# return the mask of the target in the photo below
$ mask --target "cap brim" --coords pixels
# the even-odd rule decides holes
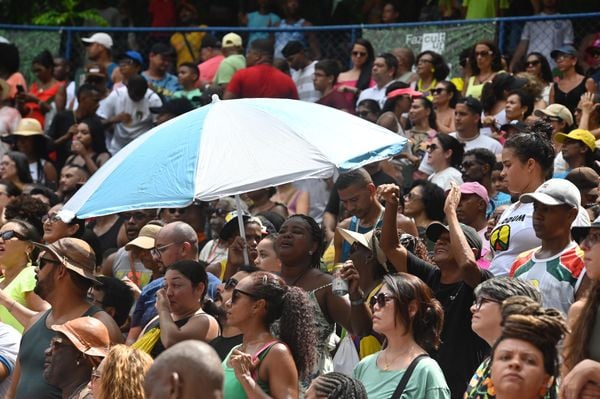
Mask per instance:
[[[100,285],[103,285],[93,274],[88,272],[80,267],[74,265],[69,262],[51,247],[49,245],[32,241],[33,245],[44,250],[49,251],[57,258],[58,262],[68,269],[75,272],[81,276],[90,280]]]
[[[547,194],[543,193],[528,193],[522,195],[519,199],[520,202],[525,203],[531,203],[535,201],[539,202],[545,205],[551,206],[562,205],[569,205],[566,203],[558,200]]]
[[[554,137],[555,141],[559,142],[557,143],[562,143],[568,138],[569,138],[567,134],[563,133],[556,133]]]
[[[137,247],[143,249],[148,249],[146,250],[153,248],[155,245],[155,240],[151,237],[142,236],[138,236],[138,237],[134,239],[125,245],[125,250],[129,250],[133,247]]]
[[[219,233],[219,237],[224,240],[228,240],[234,233],[238,228],[238,217],[236,216],[225,224]],[[245,224],[251,217],[248,215],[242,215],[243,220]]]
[[[440,235],[444,232],[449,232],[449,228],[445,225],[439,222],[433,222],[427,227],[426,231],[426,235],[429,240],[433,242],[435,242],[439,239]]]
[[[109,349],[107,348],[90,347],[82,344],[77,335],[69,328],[64,324],[59,325],[51,325],[51,330],[61,333],[68,337],[68,338],[80,352],[90,356],[102,357],[106,357],[108,353]]]
[[[549,116],[556,116],[549,113],[544,110],[540,109],[536,109],[534,112],[534,116],[540,117]]]
[[[372,250],[371,246],[368,241],[364,234],[337,227],[337,230],[345,241],[351,245],[355,242],[357,242],[366,248]]]

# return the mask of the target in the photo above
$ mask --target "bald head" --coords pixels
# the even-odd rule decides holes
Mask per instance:
[[[155,245],[156,251],[153,255],[155,261],[164,269],[176,262],[182,260],[198,260],[198,239],[197,234],[193,228],[188,224],[180,221],[176,221],[165,225],[158,233],[155,240]]]
[[[224,374],[220,359],[215,350],[204,342],[196,340],[187,340],[176,344],[161,353],[155,360],[152,366],[146,374],[144,386],[146,398],[151,399],[165,398],[174,399],[193,399],[198,398],[198,388],[202,387],[202,398],[211,399],[221,399],[223,394],[223,388]]]

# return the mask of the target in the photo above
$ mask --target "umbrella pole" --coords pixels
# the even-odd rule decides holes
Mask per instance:
[[[246,242],[245,229],[244,225],[243,218],[238,216],[238,225],[239,229],[240,237],[243,238],[244,242]],[[239,194],[236,194],[235,197],[237,211],[238,215],[242,215],[243,209],[242,211],[241,199]],[[244,261],[246,265],[250,264],[249,259],[247,248],[247,244],[245,244],[244,247],[243,255],[244,257]]]

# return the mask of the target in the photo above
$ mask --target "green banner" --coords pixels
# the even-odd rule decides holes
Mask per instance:
[[[403,28],[371,29],[367,27],[363,28],[363,38],[367,39],[373,44],[376,54],[390,51],[395,48],[402,47],[411,48],[416,55],[423,51],[430,50],[441,54],[451,68],[450,76],[455,76],[459,74],[459,55],[462,50],[471,46],[479,40],[490,40],[495,41],[496,33],[496,24],[492,22],[485,23],[441,25],[431,25]]]
[[[7,30],[0,30],[0,35],[18,47],[20,55],[20,71],[24,76],[29,84],[35,80],[31,68],[31,64],[34,57],[46,49],[50,51],[53,55],[58,55],[59,48],[60,44],[61,36],[59,31],[39,31]]]

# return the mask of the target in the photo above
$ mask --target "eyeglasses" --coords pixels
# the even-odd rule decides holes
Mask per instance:
[[[231,299],[232,303],[234,303],[239,299],[240,295],[244,295],[254,299],[257,300],[262,299],[262,298],[256,295],[236,288],[233,291]]]
[[[432,152],[439,148],[438,147],[435,143],[434,143],[427,145],[426,149],[427,151],[428,152]]]
[[[48,258],[47,258],[42,257],[38,258],[38,269],[41,270],[48,264],[54,264],[59,265],[62,263],[57,260]]]
[[[525,63],[526,67],[531,67],[536,66],[540,64],[540,61],[538,60],[534,60],[532,61],[528,61]]]
[[[166,244],[161,246],[155,247],[151,249],[151,255],[158,258],[161,258],[162,253],[163,253],[170,247],[176,244],[179,244],[176,242],[171,242],[173,243]]]
[[[239,281],[233,278],[228,278],[224,283],[224,288],[227,289],[232,289],[236,287],[239,282]]]
[[[363,57],[367,56],[367,53],[365,52],[353,51],[351,52],[352,56],[359,57]]]
[[[580,246],[584,246],[590,248],[600,242],[600,233],[590,233],[581,241]]]
[[[479,311],[484,303],[501,303],[502,301],[497,300],[489,298],[482,297],[478,297],[473,303],[473,306],[475,310],[475,311]]]
[[[482,51],[480,52],[475,52],[475,57],[485,57],[490,56],[494,54],[492,51]]]
[[[551,121],[557,122],[561,122],[563,121],[562,118],[554,116],[546,116],[542,119],[547,122],[553,122]]]
[[[438,95],[447,90],[443,88],[433,88],[435,89],[431,89],[430,92],[434,95]]]
[[[382,293],[380,293],[370,298],[369,302],[370,308],[374,308],[375,304],[376,304],[381,308],[385,307],[386,303],[390,301],[394,300],[394,297],[388,294]]]
[[[3,241],[7,241],[13,239],[11,238],[16,238],[19,240],[25,240],[25,237],[22,235],[18,233],[13,230],[7,230],[7,231],[0,233],[0,237]]]
[[[136,221],[141,221],[147,218],[147,216],[145,213],[141,212],[132,212],[134,213],[127,212],[123,212],[125,213],[121,213],[121,216],[127,220],[129,220],[132,218]]]
[[[433,63],[433,60],[429,59],[419,59],[417,63],[417,64],[432,63]]]
[[[423,198],[411,192],[408,193],[404,195],[404,197],[406,200],[410,200],[409,201],[422,199]]]
[[[102,377],[101,372],[100,374],[95,366],[92,370],[90,382],[94,383],[97,380]]]
[[[59,221],[63,221],[62,220],[58,215],[57,213],[51,213],[53,214],[48,214],[43,216],[41,219],[42,223],[47,223],[45,222],[52,223]]]

